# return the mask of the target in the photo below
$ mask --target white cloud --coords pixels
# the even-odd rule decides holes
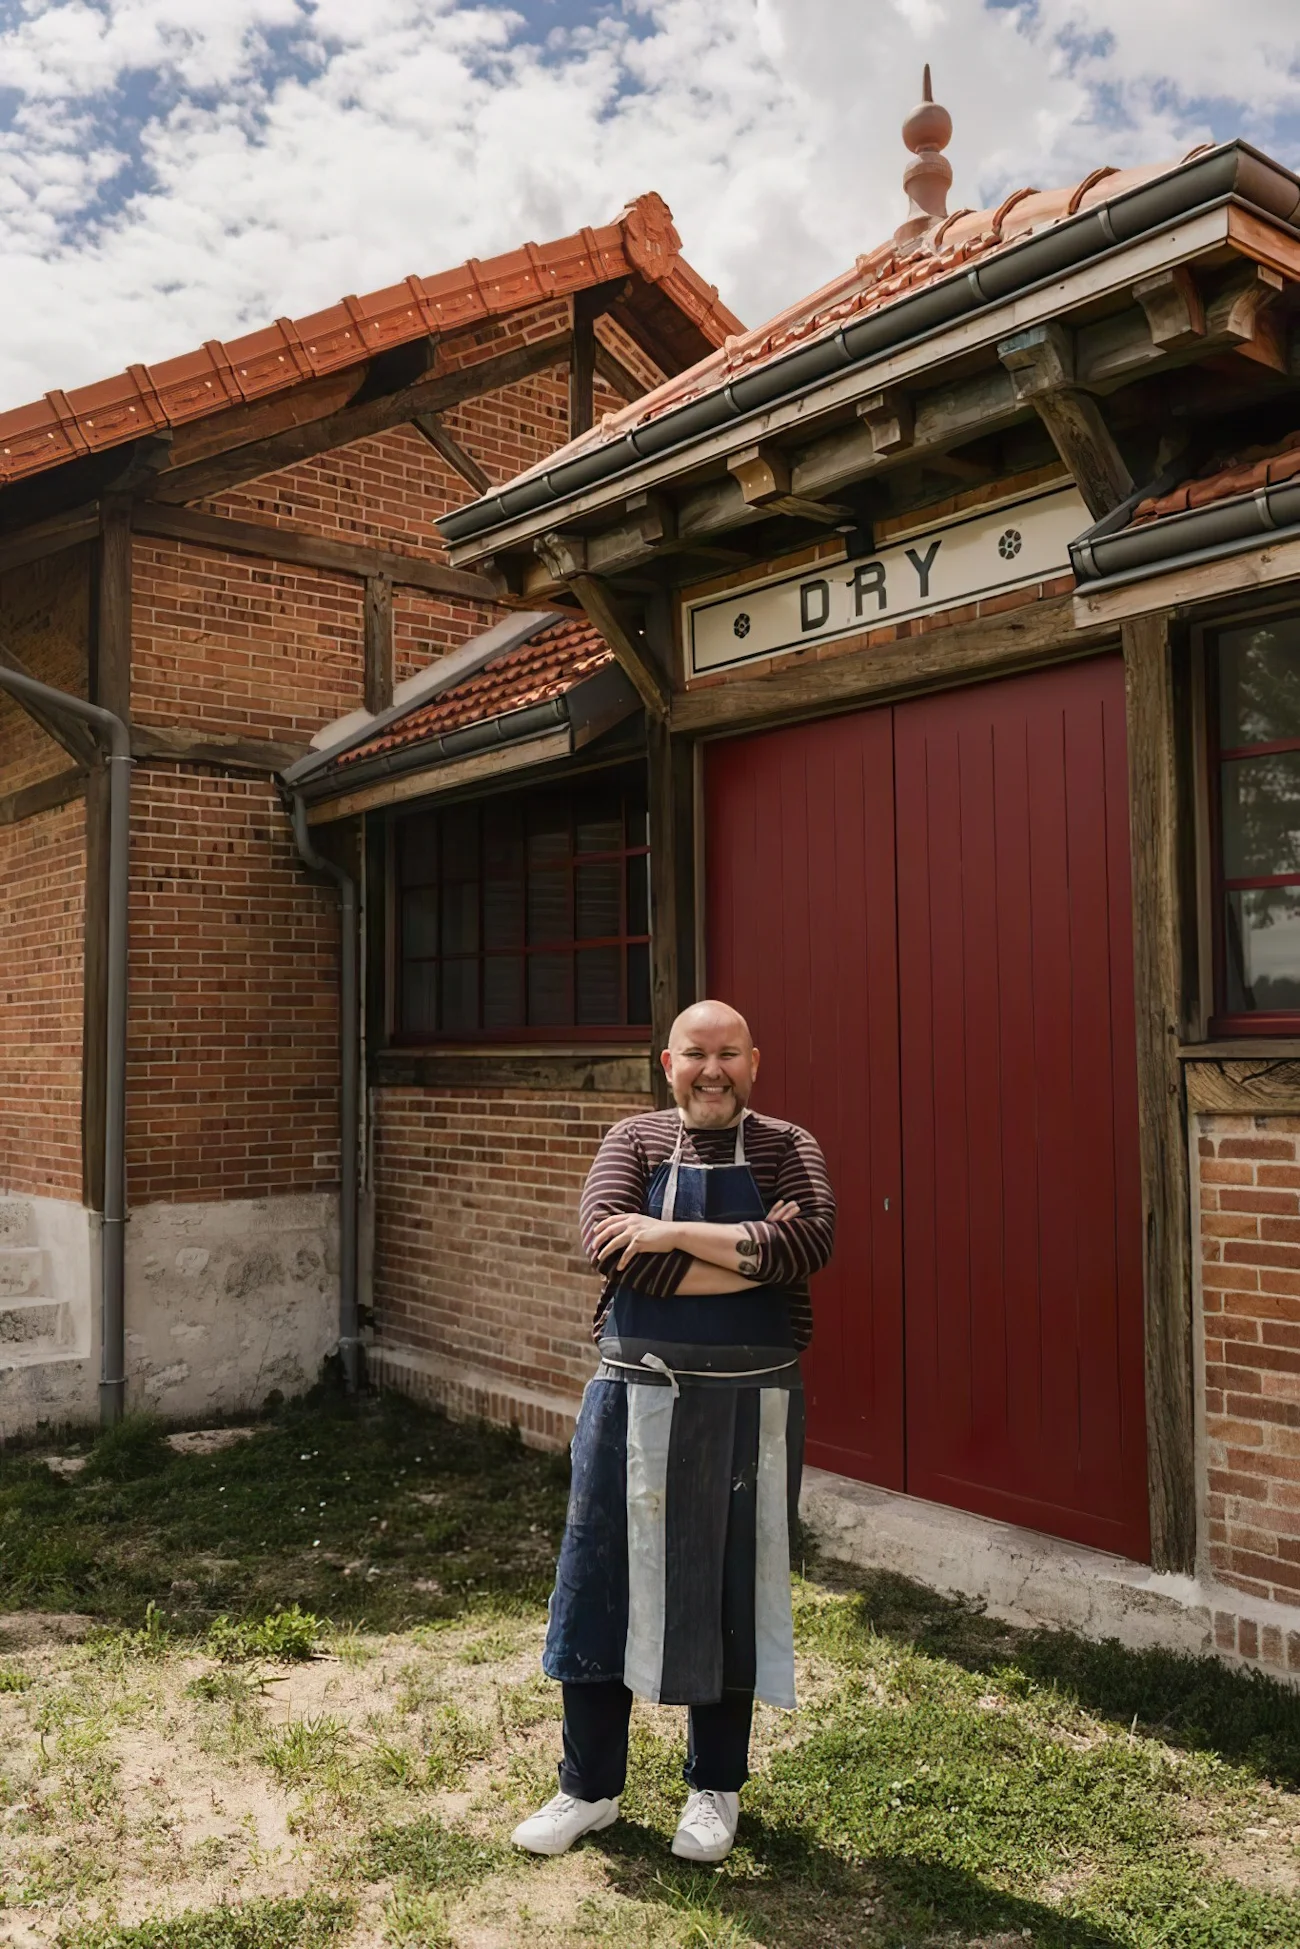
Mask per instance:
[[[889,232],[901,213],[902,121],[927,58],[957,127],[950,150],[958,202],[980,205],[1021,182],[1068,183],[1093,166],[1174,156],[1213,134],[1245,132],[1288,154],[1296,135],[1295,0],[1236,0],[1227,38],[1221,0],[790,0],[623,0],[623,6],[533,5],[531,20],[500,5],[422,0],[26,0],[20,9],[0,3],[0,75],[14,118],[0,138],[0,274],[8,299],[0,332],[0,403],[97,378],[134,359],[151,360],[373,287],[610,217],[628,197],[653,186],[672,204],[691,260],[750,322],[813,287]]]

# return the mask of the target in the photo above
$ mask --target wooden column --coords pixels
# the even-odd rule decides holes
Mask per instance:
[[[394,659],[393,584],[387,573],[368,575],[365,586],[364,623],[364,699],[366,709],[373,713],[384,711],[392,704],[394,685]]]
[[[646,716],[649,801],[652,1059],[656,1099],[662,1107],[670,1101],[659,1064],[659,1053],[666,1045],[672,1021],[695,997],[694,886],[694,787],[692,742],[672,735],[662,720]]]
[[[1135,969],[1135,992],[1144,1265],[1146,1402],[1152,1558],[1155,1569],[1189,1572],[1195,1567],[1196,1523],[1189,1179],[1186,1120],[1177,1050],[1184,1031],[1183,935],[1178,820],[1179,795],[1172,651],[1166,618],[1152,615],[1124,624]]]
[[[573,332],[570,371],[569,435],[572,439],[590,429],[594,421],[594,385],[596,354],[592,293],[578,292],[572,299]]]
[[[92,1211],[103,1209],[107,973],[109,810],[107,767],[97,763],[88,774],[86,797],[86,879],[84,925],[82,1142],[83,1164],[83,1201]],[[91,699],[129,721],[131,680],[132,552],[130,509],[125,501],[106,500],[103,504],[92,595],[89,665]]]

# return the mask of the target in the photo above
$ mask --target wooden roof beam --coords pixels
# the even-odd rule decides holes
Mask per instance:
[[[243,483],[413,420],[417,413],[437,413],[570,360],[573,334],[565,331],[449,372],[432,374],[386,395],[343,406],[328,414],[190,464],[165,470],[151,484],[150,499],[173,505],[203,499]]]
[[[1133,492],[1133,479],[1094,398],[1075,383],[1074,337],[1057,322],[1050,322],[1009,336],[998,344],[999,359],[1009,374],[1018,400],[1033,407],[1071,473],[1094,520],[1111,511]]]
[[[590,622],[601,634],[639,694],[645,707],[656,719],[665,720],[670,709],[670,682],[646,645],[623,617],[608,586],[588,570],[584,537],[553,532],[537,540],[535,551],[554,581],[567,587],[580,603]]]

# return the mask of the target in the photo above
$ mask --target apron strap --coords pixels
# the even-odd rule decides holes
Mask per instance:
[[[686,1126],[684,1117],[679,1109],[679,1127],[672,1156],[660,1214],[665,1222],[671,1223],[674,1217],[682,1150]],[[734,1164],[743,1167],[746,1163],[744,1143],[744,1123],[750,1112],[744,1108],[736,1128]]]

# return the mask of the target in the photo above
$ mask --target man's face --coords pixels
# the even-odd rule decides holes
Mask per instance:
[[[670,1044],[661,1057],[670,1090],[687,1123],[695,1127],[720,1127],[734,1122],[747,1103],[758,1071],[759,1056],[744,1020],[733,1009],[703,1003],[679,1017],[672,1030]]]

